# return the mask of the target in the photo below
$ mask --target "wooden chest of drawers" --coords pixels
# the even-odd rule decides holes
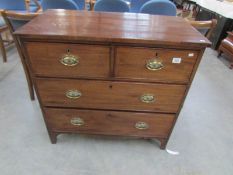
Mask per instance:
[[[20,29],[15,33],[21,44],[29,68],[33,78],[36,90],[50,138],[52,143],[56,143],[56,136],[61,133],[79,133],[126,136],[131,136],[145,138],[155,138],[161,141],[161,149],[165,148],[190,86],[205,48],[211,43],[182,19],[177,17],[153,16],[143,14],[123,13],[105,13],[50,10],[41,15]]]

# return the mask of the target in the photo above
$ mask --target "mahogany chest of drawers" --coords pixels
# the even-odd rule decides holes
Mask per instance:
[[[143,14],[86,12],[58,10],[50,10],[36,18],[18,30],[15,34],[22,46],[23,52],[26,56],[28,66],[35,85],[35,89],[38,97],[50,138],[52,143],[56,143],[56,136],[61,133],[79,133],[124,136],[130,136],[142,138],[157,138],[161,143],[161,149],[165,148],[170,135],[183,104],[205,48],[209,45],[209,41],[182,19],[177,17],[155,16]]]

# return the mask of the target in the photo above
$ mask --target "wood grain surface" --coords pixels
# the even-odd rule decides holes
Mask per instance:
[[[111,43],[131,43],[138,44],[140,43],[147,44],[172,45],[190,47],[188,46],[203,47],[210,45],[210,42],[189,24],[180,17],[162,16],[134,13],[121,13],[99,12],[78,11],[64,10],[48,10],[15,32],[15,34],[28,38],[39,39],[48,39],[59,40],[63,39],[71,41],[89,41],[93,42],[95,41]]]
[[[186,86],[182,85],[169,85],[161,84],[139,83],[117,82],[105,81],[83,80],[51,79],[36,79],[36,83],[38,88],[39,95],[40,95],[43,105],[47,106],[70,107],[100,109],[122,110],[139,111],[160,112],[164,112],[175,113],[178,109],[184,94]],[[81,97],[77,99],[70,99],[66,97],[66,92],[69,90],[77,90],[83,93]],[[152,103],[145,103],[141,102],[140,97],[145,94],[153,94],[156,100]]]
[[[160,148],[164,150],[182,107],[205,49],[211,43],[188,23],[181,18],[175,17],[128,13],[115,13],[57,10],[48,10],[15,32],[15,35],[20,42],[28,64],[28,68],[35,84],[35,88],[52,144],[56,143],[58,133],[78,133],[131,136],[147,138],[157,138],[161,143]],[[61,57],[68,52],[79,58],[79,64],[72,67],[60,64]],[[155,58],[163,63],[163,69],[152,71],[146,68],[147,61]],[[80,97],[75,99],[68,98],[66,93],[70,90],[80,91]],[[136,122],[145,122],[150,128],[143,130],[135,129]],[[71,124],[71,119],[81,118],[85,125],[79,126]],[[146,103],[140,98],[144,95],[154,96],[154,101]],[[174,58],[179,58],[180,62],[174,64]]]
[[[76,132],[97,134],[112,135],[138,136],[141,137],[159,137],[166,138],[169,131],[170,131],[172,124],[174,120],[174,115],[170,114],[157,114],[139,113],[123,112],[105,111],[87,110],[67,109],[45,108],[45,113],[47,117],[48,124],[54,132]],[[83,120],[84,124],[81,126],[72,125],[70,120],[74,118],[80,118]],[[141,130],[134,127],[137,122],[145,122],[150,128]]]
[[[142,48],[122,47],[118,47],[116,53],[116,57],[115,74],[116,78],[127,78],[144,81],[156,81],[174,83],[188,83],[194,65],[196,61],[197,55],[198,52],[189,50],[179,50],[148,48]],[[155,59],[163,63],[163,69],[154,71],[146,69],[146,64],[148,60],[152,60]],[[179,59],[180,63],[174,61]]]
[[[39,76],[58,77],[68,77],[66,78],[73,77],[109,77],[109,62],[110,48],[106,46],[86,45],[75,44],[49,43],[39,43],[33,42],[35,43],[27,43],[26,45],[29,57],[29,60],[31,64],[34,74]],[[78,58],[79,62],[76,66],[67,66],[63,65],[60,61],[67,52],[72,55]]]

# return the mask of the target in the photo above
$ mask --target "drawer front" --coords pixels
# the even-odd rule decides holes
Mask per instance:
[[[38,89],[43,105],[48,106],[71,107],[94,109],[103,109],[124,110],[143,111],[164,112],[168,112],[175,113],[178,109],[182,99],[184,95],[185,86],[181,85],[166,85],[160,84],[138,83],[115,82],[105,81],[75,80],[66,80],[58,79],[54,80],[48,79],[37,79],[36,81]]]
[[[73,44],[46,43],[27,43],[26,46],[30,61],[33,72],[38,76],[53,77],[108,77],[109,73],[109,57],[110,51],[108,47],[102,46],[89,45]]]
[[[171,114],[163,114],[141,113],[122,112],[106,111],[85,110],[67,109],[45,108],[46,122],[47,120],[48,125],[53,131],[68,132],[80,132],[97,134],[114,135],[127,135],[131,136],[154,137],[159,137],[166,138],[169,132],[172,127],[175,116]]]
[[[115,74],[117,78],[125,78],[142,80],[146,81],[171,82],[175,82],[173,83],[179,82],[186,83],[188,82],[193,68],[197,58],[197,51],[187,51],[167,49],[156,49],[142,48],[122,47],[118,47],[116,53],[116,63]]]

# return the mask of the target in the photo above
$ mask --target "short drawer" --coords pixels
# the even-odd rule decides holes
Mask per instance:
[[[44,106],[49,106],[72,107],[94,109],[107,109],[120,110],[143,111],[164,112],[168,112],[175,113],[178,109],[183,98],[186,86],[182,85],[151,84],[147,83],[134,83],[120,82],[102,81],[80,80],[50,79],[37,79],[36,82],[41,99]]]
[[[116,60],[115,75],[117,78],[130,79],[134,79],[147,81],[164,82],[185,83],[189,82],[189,79],[197,58],[198,52],[189,50],[184,50],[162,49],[143,48],[123,47],[118,47],[116,50]]]
[[[171,114],[161,114],[143,113],[121,112],[107,111],[85,110],[67,109],[45,108],[46,122],[47,120],[48,125],[52,131],[61,132],[80,132],[96,134],[113,135],[121,135],[149,137],[158,137],[165,138],[168,136],[169,132],[172,127],[175,116]]]
[[[26,45],[27,50],[32,69],[35,75],[39,76],[52,77],[98,77],[108,77],[109,73],[109,56],[110,52],[109,47],[105,46],[74,44],[50,43],[34,43],[28,42]]]

